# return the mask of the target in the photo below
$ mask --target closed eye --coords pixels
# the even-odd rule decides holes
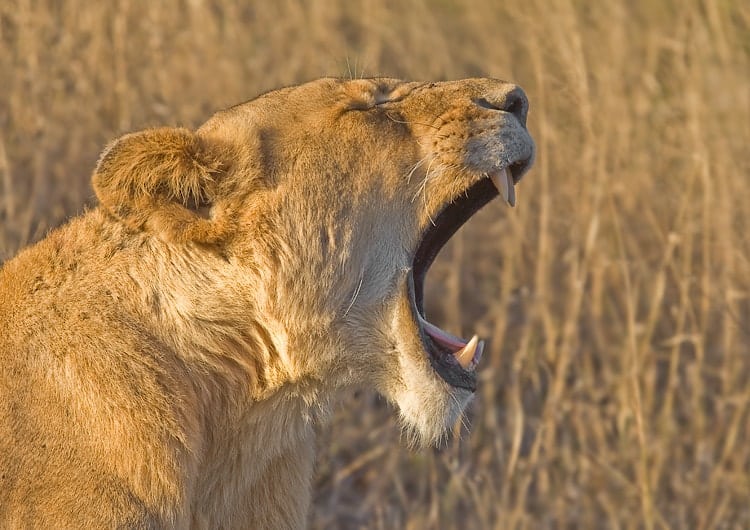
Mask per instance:
[[[376,99],[375,106],[379,106],[390,103],[397,103],[402,101],[406,96],[406,94],[395,97],[386,97],[381,100],[379,100],[376,96]]]

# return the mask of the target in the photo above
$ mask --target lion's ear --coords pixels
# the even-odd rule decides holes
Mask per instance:
[[[227,165],[222,159],[223,152],[185,128],[157,128],[125,135],[111,143],[102,153],[92,178],[94,190],[103,207],[131,228],[151,231],[170,241],[215,244],[227,238],[232,223],[222,215],[208,216],[204,214],[216,201]]]

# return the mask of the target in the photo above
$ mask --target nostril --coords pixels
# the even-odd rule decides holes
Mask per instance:
[[[526,97],[520,89],[516,89],[507,95],[506,98],[505,103],[501,109],[512,114],[518,118],[521,123],[525,124],[526,115],[528,107],[528,103]]]
[[[475,100],[476,104],[485,108],[507,112],[514,115],[518,119],[521,124],[525,126],[528,109],[528,101],[524,92],[520,87],[514,87],[511,91],[493,95],[487,98],[482,98]]]

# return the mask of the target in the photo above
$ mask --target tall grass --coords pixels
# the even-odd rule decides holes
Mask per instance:
[[[391,409],[368,391],[352,395],[321,434],[315,504],[311,519],[313,528],[610,529],[750,529],[750,197],[750,4],[737,0],[602,2],[524,0],[306,1],[248,2],[208,0],[107,2],[7,0],[0,4],[0,262],[93,201],[88,177],[101,147],[117,133],[156,124],[197,125],[216,109],[245,100],[264,90],[324,75],[358,76],[385,75],[427,80],[482,75],[511,79],[526,88],[533,106],[528,125],[539,144],[536,167],[519,186],[519,206],[512,211],[495,202],[478,214],[443,251],[428,280],[428,309],[434,321],[464,336],[476,331],[491,340],[481,371],[481,389],[464,422],[444,449],[414,453],[402,448]]]

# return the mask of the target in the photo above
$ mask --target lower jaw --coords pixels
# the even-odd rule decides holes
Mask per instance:
[[[430,338],[424,331],[420,325],[418,315],[420,314],[415,301],[415,291],[413,274],[410,270],[407,275],[407,293],[415,325],[419,331],[421,343],[432,368],[438,375],[442,379],[448,384],[453,387],[460,388],[471,392],[475,392],[477,387],[477,379],[475,371],[467,371],[457,367],[454,359],[450,358],[452,354],[449,352],[440,353],[440,347],[434,344]]]

